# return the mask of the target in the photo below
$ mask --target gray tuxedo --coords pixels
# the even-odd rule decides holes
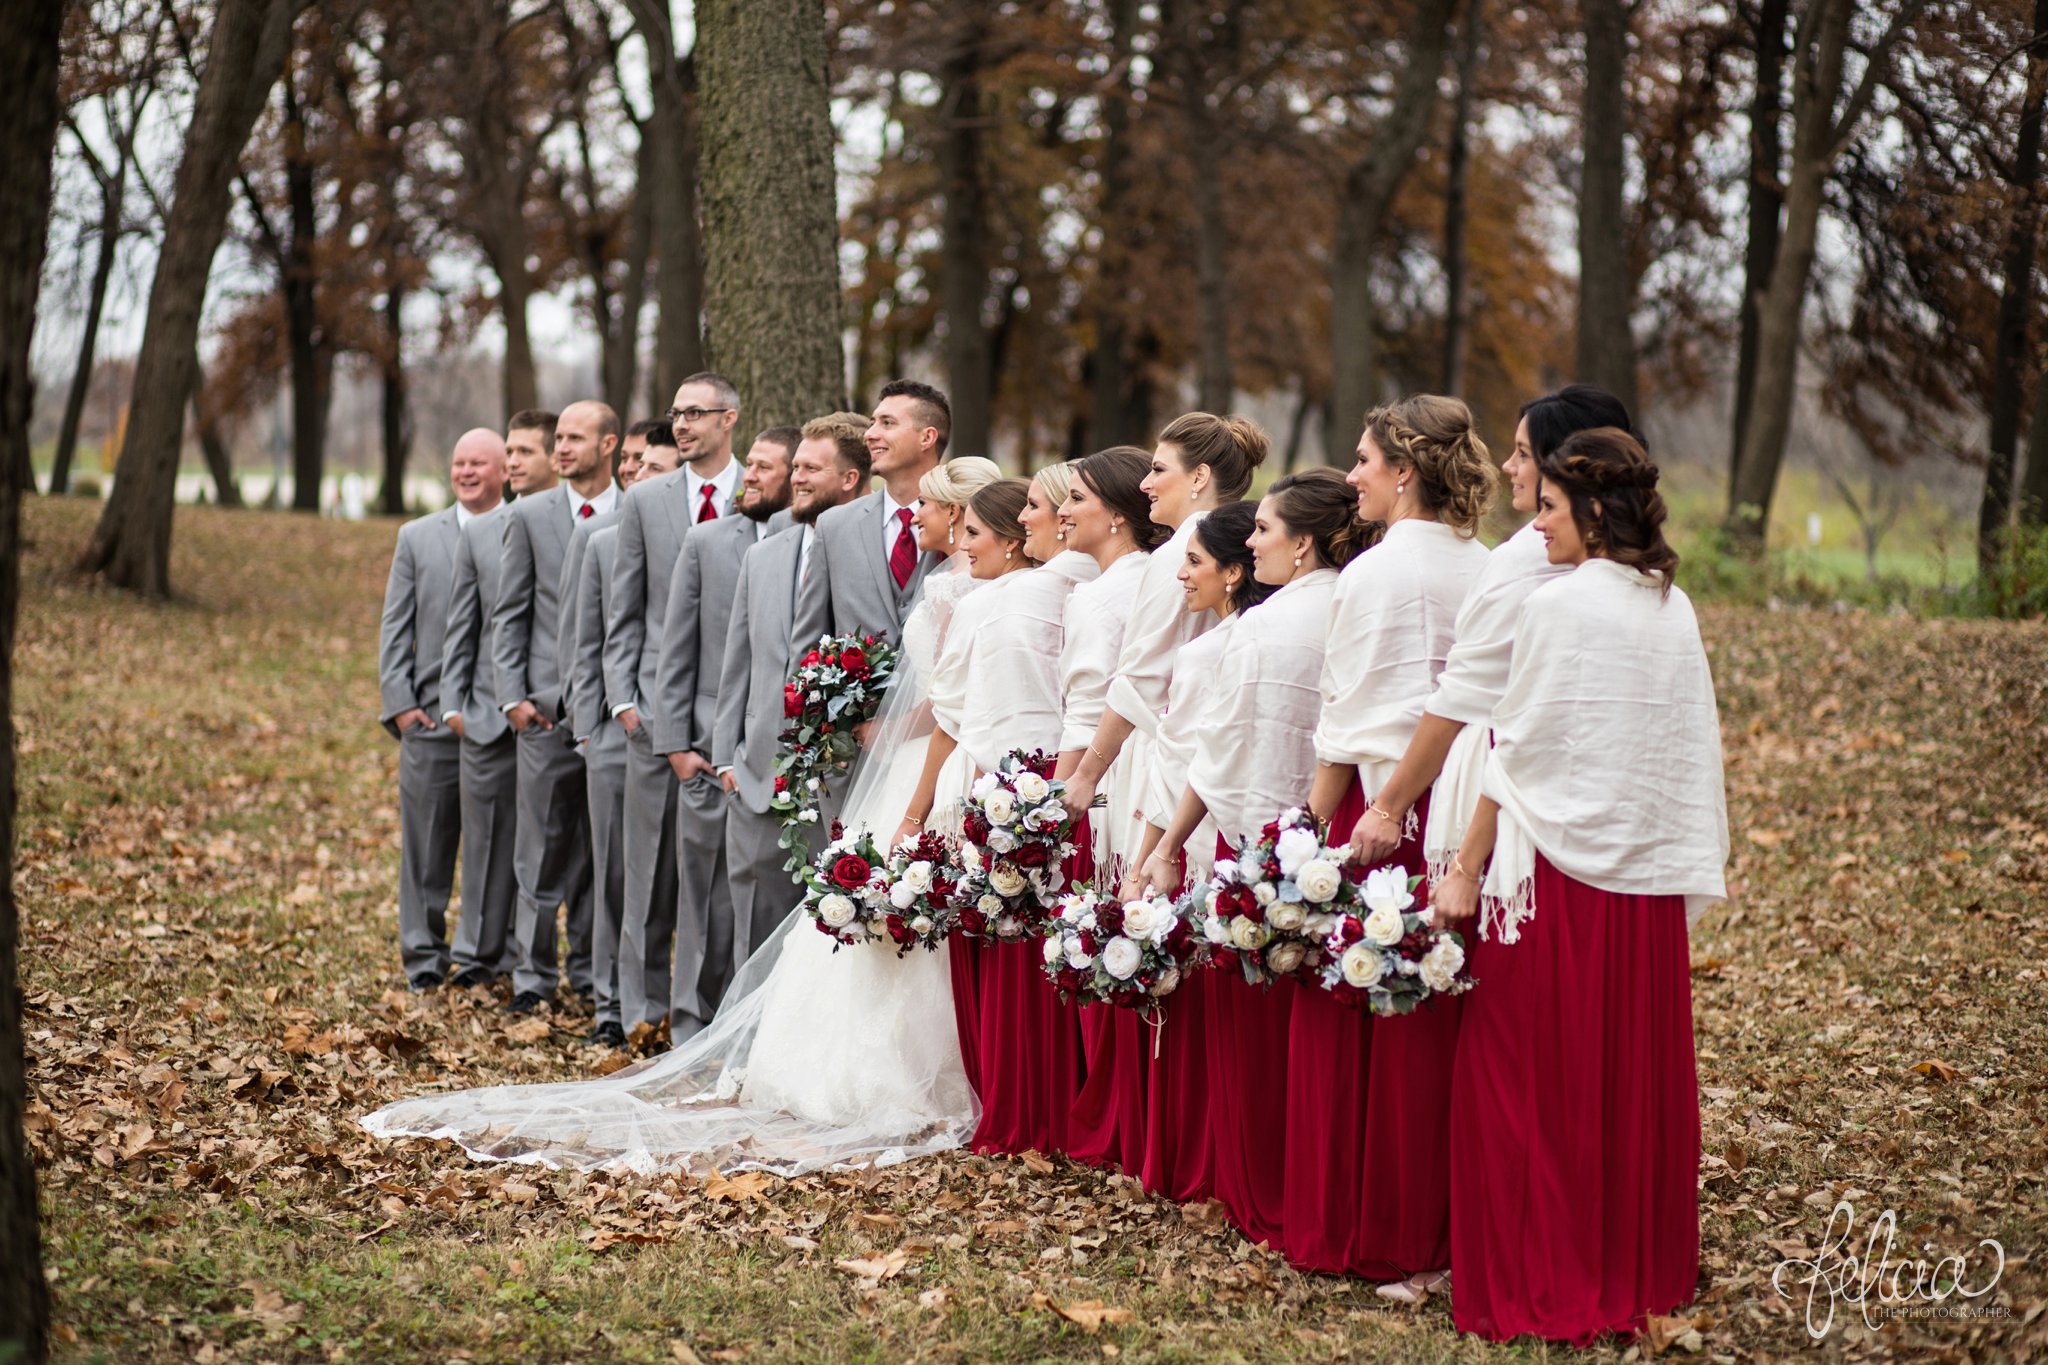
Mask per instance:
[[[783,690],[792,656],[791,635],[804,527],[793,526],[747,550],[725,642],[711,752],[715,771],[731,770],[737,789],[727,798],[725,846],[734,917],[732,961],[736,970],[801,900],[800,884],[784,869],[786,854],[779,844],[780,818],[770,812],[774,761],[784,723]]]
[[[465,733],[459,748],[462,841],[461,910],[453,942],[453,967],[459,973],[475,966],[504,976],[515,966],[508,933],[516,900],[514,852],[517,811],[517,757],[513,732],[496,702],[496,672],[488,646],[488,624],[499,595],[502,561],[502,522],[508,510],[502,505],[460,527],[456,541],[440,677],[440,713],[444,723],[452,712],[462,715]]]
[[[901,629],[920,596],[925,576],[943,560],[937,554],[919,554],[908,582],[899,590],[890,569],[884,538],[884,498],[878,491],[825,511],[816,523],[817,539],[799,592],[793,640],[807,647],[824,635],[869,634],[893,644],[899,641]]]
[[[573,990],[591,991],[588,931],[590,922],[591,868],[584,765],[563,725],[548,729],[536,722],[518,735],[518,823],[515,851],[518,904],[514,927],[517,962],[514,990],[552,996],[559,982],[556,908],[567,906],[570,939],[568,969]],[[551,724],[562,719],[561,633],[564,616],[560,582],[574,523],[566,485],[518,499],[503,518],[504,547],[500,595],[492,615],[491,652],[497,672],[496,695],[501,709],[529,700]]]
[[[582,521],[574,531],[564,563],[563,599],[570,607],[562,674],[566,681],[567,724],[585,762],[593,889],[590,939],[596,1022],[620,1022],[617,956],[624,869],[622,839],[626,749],[624,733],[610,715],[602,668],[608,586],[611,580],[618,513],[614,510]]]
[[[460,740],[440,719],[444,640],[459,532],[455,507],[401,526],[389,574],[380,627],[379,664],[382,723],[400,741],[399,772],[401,838],[398,901],[401,965],[409,979],[448,973],[450,956],[446,935],[446,911],[453,888],[461,822]],[[395,718],[416,708],[430,719],[401,732]]]

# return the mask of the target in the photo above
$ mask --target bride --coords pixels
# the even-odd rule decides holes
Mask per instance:
[[[980,1116],[958,1049],[948,954],[917,952],[899,958],[890,944],[838,950],[799,907],[737,971],[715,1018],[700,1034],[667,1053],[593,1080],[445,1092],[402,1101],[365,1116],[363,1126],[377,1137],[448,1138],[478,1158],[629,1170],[758,1168],[793,1175],[837,1164],[888,1164],[965,1144]],[[929,696],[932,673],[955,605],[976,584],[957,551],[965,505],[975,491],[1001,477],[993,462],[970,456],[945,462],[924,477],[916,522],[919,549],[953,556],[926,580],[922,599],[905,624],[895,681],[856,767],[842,821],[882,838],[895,829],[918,786],[933,725]],[[965,759],[956,755],[937,790],[957,796],[966,789]]]

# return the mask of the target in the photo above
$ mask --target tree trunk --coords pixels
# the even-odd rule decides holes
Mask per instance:
[[[214,483],[216,505],[238,509],[244,505],[241,493],[225,443],[219,428],[218,419],[207,396],[205,371],[195,352],[193,371],[194,379],[190,403],[191,414],[205,464]]]
[[[2025,94],[2009,187],[2012,216],[2003,268],[2004,284],[1997,320],[1985,485],[1979,507],[1978,554],[1980,568],[1988,570],[1997,559],[2012,515],[2014,474],[2025,377],[2035,369],[2029,346],[2029,321],[2034,308],[2034,267],[2038,227],[2037,184],[2042,140],[2044,92],[2048,92],[2048,0],[2035,0],[2032,39],[2028,46]]]
[[[2033,527],[2048,525],[2048,372],[2037,372],[2035,376],[2035,393],[2029,425],[2027,456],[2018,499],[2018,515],[2022,525]]]
[[[492,257],[500,282],[499,302],[505,334],[505,350],[502,369],[504,410],[506,414],[539,407],[536,368],[530,342],[528,306],[533,289],[525,264],[525,231],[523,223],[508,230],[518,243],[517,248]]]
[[[668,5],[663,0],[628,0],[628,7],[649,51],[653,113],[642,133],[649,140],[653,178],[642,177],[636,193],[649,194],[654,227],[655,291],[658,299],[654,367],[649,379],[650,408],[665,411],[680,380],[705,368],[703,343],[704,281],[697,198],[699,171],[694,112],[695,74],[693,59],[676,55]]]
[[[292,378],[294,510],[316,512],[321,508],[329,367],[322,364],[322,340],[317,297],[315,170],[306,152],[306,130],[290,71],[283,78],[285,173],[290,220],[289,238],[283,267],[283,290]]]
[[[1761,300],[1776,262],[1781,234],[1783,70],[1790,0],[1761,0],[1754,36],[1756,56],[1756,82],[1749,119],[1750,168],[1748,186],[1748,225],[1740,315],[1729,481],[1731,500],[1747,423],[1754,396],[1757,339]]]
[[[406,289],[394,283],[387,291],[384,315],[387,348],[381,362],[383,481],[379,510],[388,515],[403,516],[406,509],[404,485],[412,435],[408,404],[407,380],[402,356],[402,308]]]
[[[1129,424],[1127,406],[1128,368],[1121,245],[1106,233],[1098,263],[1095,313],[1096,335],[1089,376],[1092,395],[1089,440],[1095,450],[1131,442],[1139,436]],[[1103,93],[1104,134],[1101,154],[1099,222],[1118,223],[1130,185],[1128,147],[1130,111],[1132,40],[1139,20],[1137,0],[1112,0],[1110,7],[1112,59],[1117,75],[1116,88]]]
[[[626,247],[628,272],[619,294],[615,325],[604,334],[603,389],[608,404],[625,420],[629,422],[638,372],[641,320],[646,300],[653,229],[653,180],[660,174],[644,132],[636,155],[638,174],[629,213]]]
[[[944,352],[952,417],[951,454],[988,456],[991,449],[993,368],[989,334],[982,317],[991,286],[984,246],[989,231],[982,186],[982,124],[986,115],[978,72],[982,31],[979,20],[963,17],[940,64],[941,108],[945,122],[937,157],[944,198],[940,255],[940,300],[945,329]]]
[[[1478,79],[1484,44],[1484,0],[1467,0],[1459,57],[1446,171],[1443,260],[1446,296],[1445,326],[1441,370],[1441,392],[1455,396],[1463,387],[1469,318],[1466,242],[1471,123],[1474,87]]]
[[[748,410],[748,429],[803,422],[844,402],[835,188],[826,27],[822,0],[701,0],[696,9],[701,89],[706,298],[711,362],[735,383]]]
[[[1332,393],[1324,429],[1325,458],[1332,465],[1348,463],[1364,413],[1379,399],[1370,279],[1392,200],[1427,135],[1438,96],[1438,81],[1453,4],[1446,0],[1421,0],[1405,44],[1406,59],[1389,110],[1374,129],[1369,151],[1349,168],[1344,181],[1331,267]]]
[[[98,249],[88,297],[88,311],[82,327],[77,364],[69,388],[48,485],[50,494],[64,494],[70,491],[70,477],[96,357],[96,343],[111,273],[117,258],[128,175],[127,147],[120,147],[116,167],[102,187],[102,211]]]
[[[1576,352],[1578,379],[1610,390],[1633,412],[1637,409],[1634,350],[1631,329],[1632,297],[1626,235],[1625,172],[1627,105],[1625,96],[1630,0],[1582,0],[1586,48],[1586,82],[1582,115],[1582,163],[1577,235],[1580,270]]]
[[[224,231],[235,164],[283,65],[294,18],[306,0],[221,0],[213,22],[208,56],[186,134],[150,297],[136,370],[127,439],[108,504],[78,566],[82,572],[102,574],[109,583],[155,598],[170,595],[169,558],[175,487],[201,311],[214,256]]]
[[[20,925],[13,875],[16,740],[12,714],[12,660],[20,580],[20,491],[0,481],[0,1357],[41,1363],[49,1356],[50,1300],[41,1257],[36,1170],[24,1129],[28,1096],[18,952]],[[0,5],[0,162],[8,171],[0,186],[0,449],[11,466],[27,454],[33,396],[30,347],[51,202],[51,164],[58,121],[59,33],[64,7],[53,3]]]

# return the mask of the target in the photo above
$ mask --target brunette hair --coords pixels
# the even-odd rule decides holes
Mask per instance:
[[[1315,467],[1279,479],[1267,494],[1276,500],[1276,511],[1290,533],[1311,536],[1318,557],[1327,566],[1341,570],[1372,543],[1380,523],[1364,523],[1357,517],[1357,495],[1341,473],[1328,467]]]
[[[1668,511],[1657,489],[1659,470],[1633,435],[1618,428],[1602,427],[1576,433],[1538,460],[1539,473],[1569,498],[1571,514],[1586,543],[1588,554],[1662,576],[1664,593],[1668,596],[1679,559],[1662,534]]]
[[[507,435],[516,430],[536,430],[541,432],[543,451],[552,455],[554,447],[558,415],[551,411],[539,409],[525,409],[514,412],[507,422]]]
[[[1056,511],[1066,499],[1078,462],[1066,461],[1045,465],[1031,474],[1030,481],[1042,484]]]
[[[828,440],[834,443],[836,462],[842,471],[851,470],[856,471],[863,486],[869,478],[872,465],[872,455],[865,443],[865,434],[871,423],[869,418],[856,413],[842,411],[809,420],[800,428],[801,440]],[[791,456],[793,461],[794,449],[792,445]]]
[[[976,492],[1003,477],[1000,467],[994,461],[978,456],[961,456],[940,463],[920,477],[919,494],[926,500],[958,507],[965,507]]]
[[[1474,428],[1473,416],[1466,403],[1454,397],[1421,393],[1371,410],[1364,421],[1366,429],[1390,466],[1413,473],[1422,506],[1454,531],[1470,538],[1495,500],[1503,480]]]
[[[785,464],[792,462],[795,450],[803,438],[802,428],[790,425],[776,425],[763,430],[755,437],[755,443],[768,443],[782,448]]]
[[[1237,567],[1243,571],[1231,595],[1232,608],[1240,613],[1257,605],[1279,589],[1275,586],[1258,582],[1254,570],[1254,561],[1248,542],[1255,528],[1257,503],[1249,501],[1235,501],[1209,511],[1196,522],[1192,535],[1221,567]]]
[[[660,419],[641,419],[628,426],[625,433],[627,438],[639,437],[644,439],[647,445],[674,447],[676,443],[671,425]]]
[[[902,396],[914,400],[917,405],[917,418],[925,426],[936,429],[935,453],[943,460],[950,436],[951,410],[946,395],[934,386],[913,380],[899,379],[884,384],[877,396],[877,403],[891,397]]]
[[[1615,428],[1643,440],[1636,432],[1627,408],[1615,395],[1596,385],[1576,383],[1529,401],[1520,409],[1519,418],[1527,423],[1531,451],[1538,459],[1554,451],[1575,433],[1598,428]]]
[[[718,402],[736,413],[740,410],[741,400],[739,392],[733,381],[720,373],[709,371],[700,371],[687,376],[677,388],[695,384],[710,387]]]
[[[1151,520],[1150,501],[1140,487],[1150,471],[1151,458],[1148,452],[1133,446],[1114,446],[1084,458],[1073,465],[1076,476],[1117,515],[1127,521],[1140,550],[1154,550],[1168,538],[1169,531]]]
[[[1264,430],[1247,418],[1192,411],[1173,420],[1160,432],[1158,443],[1173,445],[1181,452],[1183,467],[1190,472],[1202,465],[1209,465],[1221,500],[1234,501],[1242,498],[1251,486],[1254,471],[1266,458],[1271,444]]]
[[[1021,521],[1031,481],[1020,477],[1005,477],[987,484],[974,493],[968,503],[970,511],[990,532],[1002,540],[1016,542],[1020,547],[1027,535]]]

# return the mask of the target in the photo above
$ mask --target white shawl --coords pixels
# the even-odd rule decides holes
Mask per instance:
[[[1235,613],[1183,647],[1177,657],[1167,705],[1152,746],[1152,761],[1142,797],[1144,821],[1163,829],[1169,826],[1188,784],[1189,767],[1212,704],[1221,690],[1219,676],[1221,662],[1240,616]],[[1214,858],[1216,829],[1213,819],[1205,816],[1184,847],[1189,883],[1205,875]]]
[[[1686,896],[1689,921],[1726,895],[1724,871],[1729,849],[1719,723],[1711,675],[1693,609],[1683,592],[1659,593],[1660,578],[1602,559],[1592,559],[1530,594],[1519,617],[1508,683],[1492,718],[1493,743],[1483,776],[1483,794],[1501,805],[1494,855],[1483,886],[1481,936],[1497,930],[1501,942],[1517,942],[1521,923],[1533,914],[1533,873],[1538,850],[1562,873],[1596,888],[1622,894]]]
[[[1085,749],[1094,736],[1122,650],[1132,598],[1150,565],[1147,554],[1132,552],[1116,560],[1094,580],[1076,585],[1066,601],[1064,641],[1059,661],[1064,708],[1060,750]]]
[[[988,771],[1011,749],[1057,751],[1062,713],[1058,674],[1066,599],[1075,584],[1093,577],[1100,571],[1091,558],[1067,551],[1040,567],[999,577],[965,599],[957,609],[932,679],[931,699],[936,723],[955,738],[979,770]]]
[[[1160,713],[1166,705],[1174,658],[1180,647],[1215,624],[1217,617],[1212,612],[1187,613],[1184,592],[1177,578],[1201,512],[1191,513],[1166,543],[1150,553],[1131,604],[1115,676],[1110,685],[1106,703],[1148,737],[1156,730]]]

